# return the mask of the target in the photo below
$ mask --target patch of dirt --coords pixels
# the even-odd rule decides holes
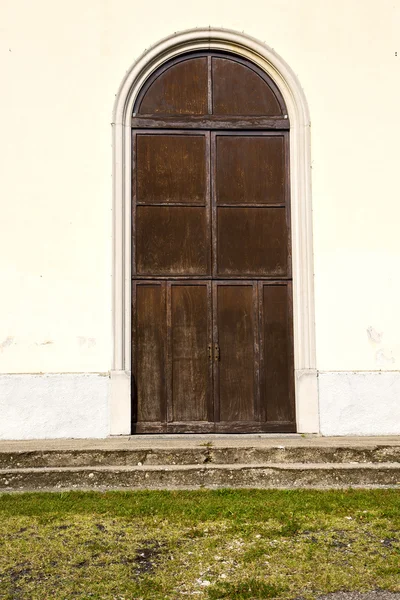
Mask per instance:
[[[20,563],[11,568],[4,572],[5,577],[8,577],[11,583],[15,586],[19,584],[22,580],[25,582],[38,582],[43,580],[44,576],[42,572],[38,570],[34,570],[26,563]]]
[[[76,568],[83,568],[88,566],[89,564],[90,563],[86,560],[84,560],[77,563],[73,566]]]
[[[386,547],[391,547],[394,545],[392,544],[397,544],[399,541],[399,539],[395,538],[386,538],[382,540],[381,539],[381,544]]]
[[[331,544],[334,547],[345,549],[347,549],[347,544],[343,542],[335,540],[333,540]]]
[[[137,550],[134,559],[135,567],[135,574],[137,575],[148,574],[153,572],[158,562],[161,555],[165,549],[165,543],[150,539],[144,541],[141,546]]]
[[[21,578],[25,578],[26,576],[30,576],[32,569],[30,568],[25,568],[18,570],[10,569],[9,574],[10,580],[14,583],[18,582]]]

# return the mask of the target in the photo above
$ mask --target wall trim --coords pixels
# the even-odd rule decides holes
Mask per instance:
[[[250,60],[266,72],[278,86],[285,100],[291,125],[290,146],[291,157],[290,161],[292,238],[294,337],[297,424],[299,432],[315,433],[319,431],[318,396],[315,339],[312,220],[310,142],[310,121],[307,103],[298,79],[283,59],[272,49],[248,35],[230,30],[210,27],[184,31],[165,38],[146,51],[127,71],[117,94],[113,115],[113,360],[111,376],[111,434],[130,434],[131,320],[131,117],[135,100],[146,79],[165,62],[179,55],[190,51],[207,49],[228,51]]]

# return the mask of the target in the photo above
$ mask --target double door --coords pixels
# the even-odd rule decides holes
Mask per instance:
[[[141,130],[133,132],[133,279],[132,346],[133,430],[137,432],[220,432],[295,431],[293,367],[292,310],[288,169],[288,131],[211,131]]]

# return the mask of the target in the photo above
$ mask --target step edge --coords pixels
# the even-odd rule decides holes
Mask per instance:
[[[400,462],[387,462],[385,463],[272,463],[254,464],[250,463],[218,464],[211,463],[205,464],[169,465],[109,465],[58,467],[40,467],[0,469],[0,476],[4,476],[13,474],[44,473],[93,472],[106,472],[108,471],[125,473],[126,472],[144,472],[148,471],[155,472],[169,471],[174,472],[183,472],[193,470],[200,470],[204,471],[217,470],[229,470],[233,471],[248,470],[260,470],[267,469],[287,471],[304,471],[308,470],[313,471],[338,471],[365,470],[376,471],[381,469],[393,471],[400,470]]]

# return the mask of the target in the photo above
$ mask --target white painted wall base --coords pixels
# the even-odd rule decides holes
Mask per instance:
[[[400,435],[400,372],[387,372],[319,372],[319,381],[320,431],[324,436],[341,435]]]
[[[109,433],[109,375],[91,374],[67,374],[23,375],[0,375],[0,439],[11,440],[57,438],[105,438]]]
[[[127,372],[111,372],[114,382],[111,390],[109,375],[89,374],[0,375],[0,439],[7,440],[66,438],[104,438],[111,434],[130,433],[130,410],[110,414],[110,393],[121,392],[124,396],[130,392],[130,378]],[[325,436],[342,435],[400,435],[400,372],[319,372],[309,370],[296,372],[296,397],[302,399],[297,407],[297,425],[299,433],[320,433]],[[319,423],[315,416],[315,408],[319,395]]]

